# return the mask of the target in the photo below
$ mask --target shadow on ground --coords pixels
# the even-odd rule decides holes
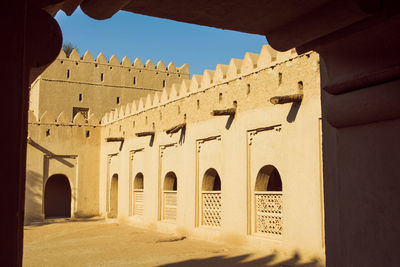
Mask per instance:
[[[38,222],[34,222],[25,225],[24,230],[30,230],[29,228],[41,226],[51,224],[61,223],[80,222],[88,222],[105,221],[105,218],[96,216],[92,216],[90,217],[68,218],[52,218],[46,219],[42,221]]]
[[[207,266],[230,267],[258,266],[277,267],[321,267],[326,266],[316,259],[306,262],[302,261],[298,253],[295,253],[291,258],[281,261],[274,261],[276,255],[272,254],[264,257],[250,260],[245,260],[251,256],[250,254],[246,254],[234,257],[220,256],[213,257],[201,259],[196,259],[188,260],[180,262],[161,265],[159,267],[178,267],[189,266],[194,267]]]

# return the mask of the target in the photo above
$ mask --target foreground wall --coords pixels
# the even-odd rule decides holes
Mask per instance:
[[[319,57],[314,52],[293,58],[292,52],[274,54],[266,45],[259,55],[247,53],[244,60],[232,59],[230,66],[218,65],[216,71],[205,70],[203,77],[194,75],[191,81],[172,86],[171,90],[139,101],[108,114],[103,118],[100,172],[100,212],[104,215],[128,219],[140,224],[166,231],[177,231],[182,234],[228,241],[244,242],[290,253],[297,251],[306,256],[324,258],[323,201],[322,186]],[[277,169],[282,181],[282,192],[269,192],[265,214],[268,219],[263,221],[269,230],[260,232],[256,217],[256,180],[259,172],[263,167],[272,165]],[[273,105],[269,102],[271,97],[303,93],[303,102]],[[218,173],[221,183],[220,190],[213,191],[203,185],[210,168]],[[214,110],[223,110],[236,107],[236,116],[213,117],[210,112]],[[165,130],[185,122],[187,127],[173,134],[166,134]],[[176,190],[170,183],[171,174],[176,176]],[[143,177],[143,186],[136,182],[137,177]],[[141,137],[135,136],[152,132],[155,134]]]

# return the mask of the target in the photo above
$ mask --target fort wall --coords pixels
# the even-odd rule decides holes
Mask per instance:
[[[95,61],[88,50],[81,59],[74,49],[68,58],[62,50],[54,62],[31,84],[31,108],[39,118],[45,111],[57,114],[63,112],[71,122],[74,116],[73,107],[80,108],[87,108],[102,118],[105,112],[143,97],[169,87],[173,84],[189,78],[189,69],[187,64],[177,68],[172,61],[166,68],[162,60],[155,65],[150,59],[144,65],[138,57],[132,64],[127,56],[121,62],[114,54],[108,61],[101,52]],[[59,96],[63,96],[63,101],[58,101]]]
[[[72,197],[71,212],[71,217],[87,217],[99,214],[99,178],[100,141],[101,133],[99,121],[93,114],[86,121],[80,113],[76,115],[73,122],[70,122],[62,112],[56,117],[46,111],[38,121],[33,111],[29,111],[27,151],[27,164],[25,205],[25,223],[27,224],[44,220],[44,208],[45,186],[48,179],[54,175],[63,174],[68,178],[71,188]]]
[[[43,194],[46,181],[52,174],[63,173],[70,179],[73,195],[72,214],[77,217],[98,215],[107,218],[117,218],[139,226],[186,235],[269,249],[287,254],[300,253],[303,258],[324,258],[324,229],[321,152],[320,68],[318,54],[313,52],[297,56],[294,50],[280,53],[264,45],[260,54],[246,53],[244,59],[232,59],[229,65],[218,64],[215,70],[205,70],[203,74],[171,84],[160,91],[141,97],[104,114],[101,119],[90,112],[86,120],[82,113],[77,113],[72,121],[65,113],[44,112],[37,121],[34,112],[30,112],[27,177],[27,222],[43,218]],[[260,191],[260,184],[265,186],[277,172],[282,186]]]
[[[322,179],[321,158],[319,57],[315,52],[298,56],[290,51],[282,55],[271,53],[266,45],[260,55],[247,53],[244,60],[232,59],[229,66],[218,65],[216,71],[206,70],[202,76],[194,75],[191,81],[184,81],[151,97],[143,98],[117,110],[108,113],[102,118],[100,204],[100,211],[107,217],[112,200],[109,194],[112,176],[118,175],[118,218],[164,231],[168,231],[205,238],[265,247],[288,253],[297,251],[304,256],[324,258]],[[260,169],[271,164],[280,172],[283,188],[280,200],[282,205],[282,231],[277,234],[261,233],[257,230],[255,185]],[[222,185],[217,203],[211,202],[216,200],[203,199],[206,193],[212,196],[213,192],[205,192],[202,186],[208,169],[217,170]],[[177,181],[175,217],[171,215],[170,199],[164,197],[172,192],[165,190],[166,178],[171,171],[176,175]],[[135,176],[143,174],[143,214],[135,215]],[[303,94],[302,102],[274,105],[270,101],[271,97]],[[204,223],[204,201],[211,205],[221,205],[220,213]],[[235,108],[235,116],[214,116],[210,113],[215,110],[224,110]],[[165,130],[186,122],[186,127],[176,133],[167,134]],[[136,134],[154,132],[154,136],[137,137]],[[123,138],[124,142],[106,142],[110,138]]]

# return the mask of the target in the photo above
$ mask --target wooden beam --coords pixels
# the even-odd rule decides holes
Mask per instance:
[[[236,111],[236,108],[227,108],[229,109],[219,110],[213,110],[211,113],[212,116],[223,116],[228,115],[230,116],[235,115]]]
[[[292,103],[297,102],[301,102],[303,98],[303,94],[292,94],[294,95],[277,96],[270,98],[270,102],[275,105],[278,104]]]
[[[164,131],[168,134],[172,134],[177,132],[182,129],[186,127],[186,123],[183,123],[179,124]]]
[[[150,136],[154,136],[155,134],[155,132],[153,131],[147,131],[145,132],[139,132],[135,134],[137,137]]]
[[[105,139],[107,140],[105,141],[110,142],[122,142],[124,141],[124,137],[109,137]]]

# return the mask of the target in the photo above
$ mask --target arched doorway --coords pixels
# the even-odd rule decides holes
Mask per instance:
[[[138,216],[142,216],[144,212],[144,176],[140,171],[135,177],[133,185],[133,215]]]
[[[116,218],[118,215],[118,174],[114,174],[111,179],[110,199],[110,208],[109,217],[112,218]]]
[[[258,173],[255,184],[254,193],[255,213],[255,232],[260,233],[281,236],[283,231],[282,214],[282,206],[283,202],[282,197],[282,182],[281,177],[277,169],[271,165],[267,165],[262,167]]]
[[[45,218],[71,218],[71,189],[70,184],[68,179],[65,175],[59,174],[55,174],[48,178],[45,186],[44,197],[44,210]]]
[[[221,226],[221,181],[218,173],[215,169],[211,168],[205,172],[202,183],[201,202],[201,225],[217,227]]]
[[[166,175],[164,179],[163,190],[163,199],[162,197],[163,206],[162,211],[163,209],[163,213],[162,219],[165,220],[175,221],[176,220],[177,208],[177,177],[174,172],[170,171]]]

